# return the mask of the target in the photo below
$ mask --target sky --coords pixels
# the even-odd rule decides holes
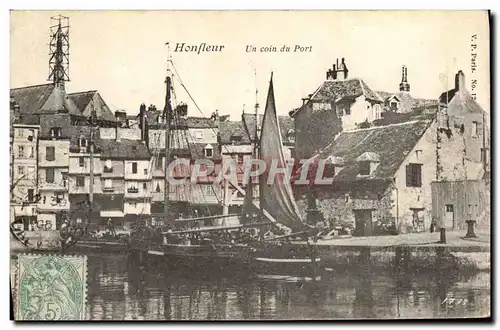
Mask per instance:
[[[314,91],[325,79],[325,72],[332,67],[337,58],[345,58],[350,77],[362,78],[372,89],[393,92],[398,92],[402,65],[408,66],[408,77],[413,97],[436,99],[442,91],[453,87],[455,73],[460,70],[464,71],[469,91],[473,79],[478,81],[475,90],[479,104],[488,112],[490,107],[489,92],[489,32],[487,11],[271,11],[108,11],[11,11],[11,68],[10,82],[12,88],[45,83],[49,74],[48,49],[50,17],[59,14],[70,17],[70,60],[69,73],[71,80],[66,86],[68,93],[97,89],[112,110],[123,109],[132,114],[137,114],[140,103],[153,104],[163,109],[167,52],[166,42],[170,43],[172,57],[183,83],[201,109],[200,114],[178,81],[174,81],[177,101],[187,103],[189,116],[208,116],[217,109],[222,114],[230,114],[232,120],[238,120],[244,107],[248,113],[253,111],[258,88],[258,101],[264,106],[271,70],[273,75],[277,112],[282,115],[301,105],[301,99]],[[196,46],[203,42],[209,45],[224,45],[224,51],[196,53],[173,51],[177,43]],[[476,53],[477,71],[471,72],[472,53]],[[261,52],[259,48],[275,46],[278,52]],[[296,45],[312,48],[305,52],[293,52]],[[246,45],[255,45],[258,52],[246,52]],[[475,51],[471,51],[472,35],[477,35]],[[283,45],[290,46],[291,52],[279,52]]]

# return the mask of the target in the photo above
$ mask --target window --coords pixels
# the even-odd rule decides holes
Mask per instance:
[[[51,135],[51,137],[56,138],[60,137],[61,135],[61,128],[59,127],[55,127],[50,129]]]
[[[204,149],[204,153],[205,157],[213,157],[213,149],[211,145],[206,145]]]
[[[45,178],[46,183],[54,183],[54,179],[55,175],[54,169],[52,169],[48,168],[47,170],[46,168],[46,180]]]
[[[477,137],[479,135],[478,122],[474,121],[472,123],[472,137]]]
[[[134,162],[132,164],[132,173],[136,174],[137,172],[137,164],[138,163]]]
[[[33,180],[34,178],[35,180],[35,166],[28,166],[28,174],[29,178]]]
[[[143,185],[143,189],[147,189],[147,183],[144,182]]]
[[[19,176],[24,175],[24,166],[18,166],[18,174]]]
[[[157,182],[156,191],[157,192],[161,192],[160,184],[158,183]]]
[[[34,189],[28,189],[28,202],[33,202],[34,200]]]
[[[29,147],[29,152],[28,157],[30,158],[34,158],[34,147]]]
[[[22,129],[17,129],[17,133],[18,137],[23,137],[24,135],[24,130]]]
[[[103,171],[106,173],[111,173],[113,172],[112,161],[109,159],[105,161],[105,163]]]
[[[396,101],[391,101],[390,104],[390,110],[396,112],[398,108],[398,105]]]
[[[358,161],[359,170],[359,174],[362,175],[370,175],[370,162],[368,161],[360,161],[359,163]]]
[[[453,213],[454,211],[454,206],[451,204],[447,204],[446,206],[445,204],[445,209],[447,213],[449,212]]]
[[[422,154],[422,150],[417,150],[415,151],[416,157],[417,160],[421,160]]]
[[[50,146],[46,147],[46,160],[49,161],[54,161],[55,159],[55,147],[53,146]]]
[[[77,176],[76,179],[76,186],[79,187],[84,187],[85,185],[85,177],[83,176]]]
[[[79,146],[82,147],[87,147],[87,142],[86,138],[82,137],[79,140]]]
[[[144,169],[144,175],[147,175],[148,173],[148,169]]]
[[[84,157],[79,157],[79,165],[80,167],[84,167],[85,163]]]
[[[110,179],[105,179],[104,181],[104,185],[105,189],[111,189],[112,187],[112,180]]]
[[[351,106],[350,104],[346,104],[344,108],[344,114],[346,115],[350,115],[351,113]]]
[[[22,145],[18,146],[18,157],[20,158],[24,158],[24,146],[20,146]]]
[[[421,187],[422,185],[422,165],[420,164],[410,164],[406,166],[406,186],[409,187]]]
[[[488,150],[489,152],[488,148],[481,148],[481,162],[484,164],[488,164]]]
[[[34,137],[35,133],[36,132],[32,129],[29,129],[28,134],[27,140],[31,142],[33,142]]]

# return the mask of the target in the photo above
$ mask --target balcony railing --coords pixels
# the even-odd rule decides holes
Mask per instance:
[[[127,191],[129,193],[137,193],[139,192],[138,188],[128,188]]]
[[[114,191],[114,187],[105,187],[104,186],[103,191],[108,192],[113,192]]]

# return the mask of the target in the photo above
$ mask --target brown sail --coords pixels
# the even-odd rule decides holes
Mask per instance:
[[[300,215],[294,198],[290,181],[290,174],[286,165],[286,161],[284,156],[279,124],[275,104],[272,74],[271,77],[263,120],[260,141],[260,157],[266,164],[266,171],[260,177],[260,205],[261,209],[265,210],[279,223],[289,228],[294,232],[306,230],[311,227],[304,223]],[[277,164],[277,168],[286,170],[286,173],[277,173],[272,183],[268,185],[268,179],[270,174],[269,170],[273,159]]]

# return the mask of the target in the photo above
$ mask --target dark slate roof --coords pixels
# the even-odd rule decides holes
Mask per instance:
[[[79,147],[79,141],[80,137],[85,137],[89,142],[90,138],[90,126],[72,126],[70,129],[71,133],[70,140],[70,152],[79,152],[80,148]],[[94,133],[93,138],[95,143],[94,144],[95,147],[94,150],[96,153],[100,152],[100,131],[98,128],[94,128]]]
[[[382,98],[367,85],[362,79],[355,78],[345,80],[325,81],[313,95],[311,99],[314,101],[321,101],[334,102],[344,98],[351,98],[363,95],[370,100],[378,102],[383,102]]]
[[[457,91],[458,90],[454,88],[444,92],[439,96],[439,103],[447,104],[448,103],[453,99]]]
[[[11,89],[10,92],[11,97],[19,104],[21,113],[25,114],[38,112],[46,102],[54,89],[54,85],[51,83],[47,84],[44,84]]]
[[[56,87],[52,84],[42,84],[44,85],[39,85],[16,88],[10,90],[11,97],[19,104],[21,113],[26,114],[59,113],[57,112],[64,111],[75,116],[81,116],[81,113],[73,101],[68,96],[63,88]]]
[[[186,124],[188,128],[217,128],[217,122],[209,118],[199,117],[187,117],[186,120]]]
[[[57,128],[55,127],[61,128],[61,132],[60,139],[70,139],[73,133],[73,129],[71,123],[70,114],[45,114],[39,116],[40,122],[40,138],[51,138],[51,128]]]
[[[336,138],[332,144],[327,147],[321,157],[326,158],[330,156],[343,157],[346,166],[334,177],[334,181],[335,185],[346,185],[346,187],[352,187],[364,185],[363,181],[384,181],[393,178],[399,168],[409,153],[417,143],[433,121],[428,119],[424,120],[418,120],[397,124],[343,132]],[[358,177],[359,171],[358,164],[356,159],[366,152],[377,153],[381,161],[371,177]]]
[[[73,101],[76,105],[82,114],[86,117],[90,117],[91,108],[88,107],[89,103],[95,98],[98,100],[93,102],[94,107],[98,120],[112,121],[116,121],[115,116],[109,108],[98,92],[94,90],[94,91],[81,92],[69,94],[69,96]]]
[[[80,92],[68,94],[69,97],[73,100],[75,104],[82,113],[86,108],[94,96],[97,91],[92,91]]]
[[[243,122],[239,121],[225,121],[219,123],[219,139],[221,144],[232,144],[231,137],[234,136],[241,136],[240,144],[248,144],[251,142],[248,134],[244,126]]]
[[[452,115],[464,115],[468,113],[479,113],[483,114],[485,112],[477,102],[473,98],[468,91],[461,92],[455,89],[451,89],[453,90],[448,91],[448,113]],[[441,104],[446,104],[446,97],[447,91],[441,94],[439,99]]]
[[[132,140],[122,139],[118,141],[111,139],[101,139],[97,142],[101,151],[101,159],[105,159],[142,160],[149,160],[151,157],[149,151],[147,147],[142,141],[136,140]]]
[[[414,98],[410,93],[404,92],[398,92],[394,93],[382,91],[376,91],[377,94],[381,96],[384,101],[384,104],[386,108],[385,111],[389,110],[390,104],[389,106],[389,101],[392,96],[395,96],[400,102],[400,112],[409,112],[415,109],[423,109],[425,108],[437,110],[438,102],[437,100],[433,99],[418,98]]]

